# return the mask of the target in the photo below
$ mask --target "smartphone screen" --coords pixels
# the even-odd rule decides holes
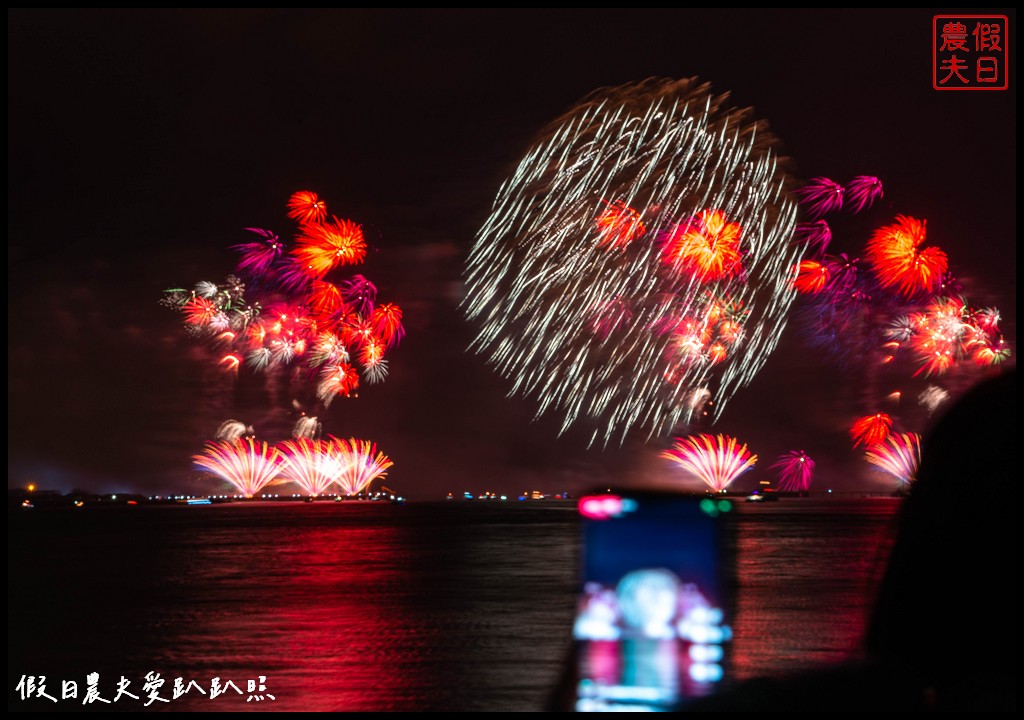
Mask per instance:
[[[729,675],[731,599],[735,578],[732,527],[733,504],[725,498],[657,492],[612,492],[583,496],[579,502],[583,533],[581,582],[573,631],[577,662],[576,711],[670,711],[684,707],[688,699],[706,696],[722,685]]]

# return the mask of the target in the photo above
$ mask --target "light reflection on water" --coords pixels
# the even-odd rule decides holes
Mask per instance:
[[[579,546],[573,503],[429,503],[402,506],[363,503],[291,503],[22,513],[9,517],[9,688],[13,690],[22,674],[47,675],[82,682],[87,672],[100,672],[101,689],[125,674],[143,699],[118,706],[82,706],[81,700],[44,705],[53,710],[141,710],[145,694],[139,693],[145,672],[160,671],[169,698],[172,678],[196,679],[208,690],[212,678],[233,679],[243,692],[211,699],[195,692],[147,709],[173,711],[541,711],[558,679],[569,643]],[[870,603],[871,580],[879,569],[890,540],[895,500],[788,500],[739,509],[739,608],[735,623],[734,666],[739,676],[778,675],[845,659],[858,642]],[[245,681],[263,675],[275,701],[248,702]],[[9,693],[10,710],[33,707]]]

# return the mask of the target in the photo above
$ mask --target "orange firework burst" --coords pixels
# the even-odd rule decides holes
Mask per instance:
[[[366,340],[361,349],[359,358],[361,363],[365,365],[370,366],[378,364],[383,358],[386,346],[383,340],[371,336]]]
[[[829,282],[830,276],[828,268],[821,263],[813,260],[804,260],[797,266],[793,286],[799,292],[809,294],[817,293],[824,289]]]
[[[326,202],[320,199],[315,192],[304,190],[293,193],[288,202],[288,217],[296,220],[303,224],[322,223],[326,217]]]
[[[298,259],[307,275],[317,279],[322,278],[337,266],[361,263],[365,258],[367,248],[361,226],[351,221],[335,218],[330,223],[303,225],[302,234],[297,239],[297,246],[293,253]]]
[[[921,250],[920,246],[926,239],[926,222],[907,216],[897,215],[896,223],[877,229],[867,244],[866,256],[883,287],[896,287],[908,298],[920,292],[932,292],[937,291],[948,268],[946,252],[934,247]]]
[[[850,435],[854,442],[854,447],[861,445],[872,447],[882,442],[889,436],[892,425],[892,418],[887,413],[878,413],[874,415],[866,416],[856,420],[851,427]]]
[[[689,272],[701,280],[710,281],[729,278],[738,275],[742,269],[740,246],[741,226],[737,223],[728,222],[724,213],[718,210],[704,210],[686,224],[675,227],[665,241],[663,260],[677,270]]]
[[[604,246],[613,247],[624,247],[637,238],[645,234],[646,230],[638,212],[622,201],[618,200],[612,203],[606,203],[607,207],[597,218],[596,223],[601,235],[599,243]]]

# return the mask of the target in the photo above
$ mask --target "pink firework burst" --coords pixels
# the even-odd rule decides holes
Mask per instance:
[[[845,188],[846,209],[854,213],[858,213],[868,208],[877,200],[883,196],[883,189],[881,180],[875,176],[858,175],[848,182]]]
[[[238,270],[243,272],[248,271],[256,275],[261,275],[267,271],[282,254],[283,246],[276,234],[268,230],[257,228],[244,228],[249,232],[259,235],[263,240],[239,244],[231,247],[242,254],[237,266]]]
[[[271,447],[265,442],[257,442],[253,437],[244,437],[233,441],[207,442],[203,455],[192,456],[196,465],[221,477],[230,483],[245,497],[252,497],[277,478],[281,469],[281,454],[277,449]]]
[[[308,496],[315,497],[325,494],[341,475],[345,468],[343,463],[333,456],[325,442],[303,437],[282,442],[279,446],[282,455],[281,466],[281,475],[283,479],[289,480],[299,485]]]
[[[825,252],[832,238],[831,228],[825,220],[817,220],[816,222],[806,223],[798,223],[794,232],[794,241],[801,243],[805,243],[818,254]]]
[[[817,220],[827,213],[839,211],[843,208],[844,192],[843,186],[828,178],[820,177],[811,180],[804,186],[795,192],[811,220]]]
[[[393,466],[393,462],[382,452],[378,450],[376,444],[370,441],[351,438],[346,440],[332,437],[329,442],[332,451],[344,468],[337,481],[341,492],[347,495],[355,495],[368,487],[373,480],[386,477],[388,469]]]
[[[793,450],[781,456],[770,467],[779,471],[778,476],[778,490],[789,492],[802,492],[810,489],[815,463],[803,450]]]

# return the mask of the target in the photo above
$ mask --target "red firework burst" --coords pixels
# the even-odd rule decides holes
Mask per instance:
[[[796,276],[793,281],[794,288],[799,292],[807,294],[815,294],[824,289],[829,284],[830,274],[828,267],[819,262],[812,260],[804,260],[796,267]]]
[[[888,414],[879,412],[873,415],[865,416],[856,420],[851,427],[850,435],[854,442],[854,448],[862,444],[869,448],[882,442],[889,436],[892,425],[892,419]]]

